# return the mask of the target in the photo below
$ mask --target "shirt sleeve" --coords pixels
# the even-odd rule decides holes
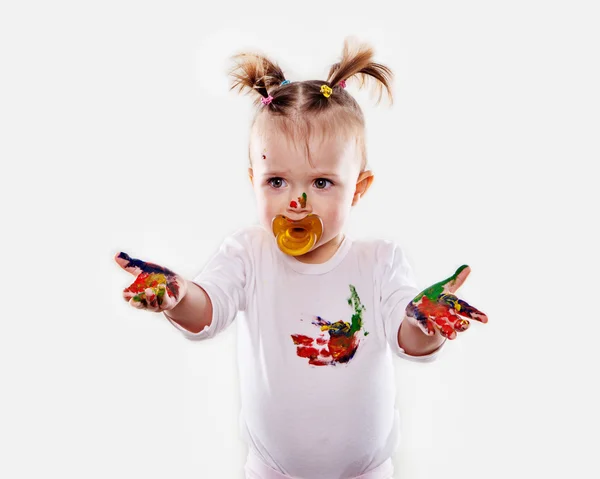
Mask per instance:
[[[399,357],[416,362],[431,362],[435,360],[446,342],[446,340],[434,351],[429,354],[421,356],[408,355],[398,343],[398,332],[405,315],[405,308],[412,299],[420,293],[422,289],[417,286],[413,271],[406,255],[400,246],[386,241],[380,251],[382,268],[380,301],[386,338],[391,349]]]
[[[213,313],[211,324],[199,332],[195,333],[188,330],[172,320],[165,314],[166,318],[187,338],[191,340],[202,340],[211,338],[227,328],[234,320],[238,311],[246,310],[247,294],[247,279],[251,277],[253,268],[250,253],[251,243],[248,230],[240,230],[224,240],[219,249],[210,259],[203,270],[191,281],[205,290],[211,301]]]

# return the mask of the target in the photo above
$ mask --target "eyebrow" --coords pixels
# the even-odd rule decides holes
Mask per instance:
[[[291,173],[289,170],[280,170],[278,171],[268,171],[263,174],[265,176],[284,176]],[[317,171],[311,176],[317,176],[332,177],[339,178],[339,175],[329,172]]]

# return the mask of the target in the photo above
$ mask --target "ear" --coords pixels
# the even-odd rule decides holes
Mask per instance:
[[[248,169],[249,180],[250,179],[252,186],[253,184],[253,170],[250,166]]]
[[[361,172],[357,180],[356,188],[352,202],[351,206],[355,206],[358,202],[362,195],[363,197],[367,191],[370,187],[374,179],[374,174],[369,170]]]

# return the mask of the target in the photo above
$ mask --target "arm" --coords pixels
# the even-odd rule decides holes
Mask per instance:
[[[203,288],[190,281],[186,280],[187,286],[187,292],[185,296],[173,309],[163,312],[167,317],[192,333],[198,333],[211,324],[213,312],[212,303],[208,295]]]
[[[195,341],[210,339],[226,329],[234,320],[238,312],[246,310],[247,294],[247,278],[253,277],[252,244],[258,243],[263,232],[262,227],[253,225],[238,230],[225,238],[217,252],[212,256],[199,274],[190,281],[186,280],[187,294],[175,308],[166,311],[165,315],[169,322],[188,339]]]
[[[397,338],[399,346],[408,354],[414,356],[423,356],[431,353],[440,347],[445,340],[445,338],[436,330],[435,336],[427,336],[418,327],[403,319],[398,330]]]

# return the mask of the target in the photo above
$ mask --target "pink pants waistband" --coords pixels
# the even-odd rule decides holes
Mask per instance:
[[[260,458],[254,452],[250,450],[246,461],[245,468],[246,479],[298,479],[281,473],[264,464]],[[394,468],[391,457],[378,467],[359,476],[346,479],[393,479]],[[319,479],[317,478],[301,478],[304,479]]]

